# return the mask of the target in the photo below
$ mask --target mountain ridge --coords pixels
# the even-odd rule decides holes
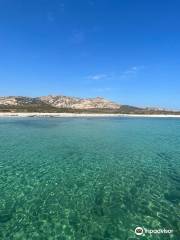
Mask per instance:
[[[120,104],[102,97],[88,98],[73,97],[61,95],[50,95],[46,96],[33,97],[19,96],[4,96],[0,97],[0,112],[58,112],[74,112],[78,113],[87,112],[94,113],[92,112],[99,113],[117,113],[140,114],[179,114],[180,112],[158,108],[147,107],[143,108],[134,106]]]

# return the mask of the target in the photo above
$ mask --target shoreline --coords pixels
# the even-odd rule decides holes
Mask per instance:
[[[153,118],[180,118],[180,115],[164,114],[153,114],[155,115],[147,114],[116,114],[92,113],[36,113],[38,112],[32,113],[4,113],[0,112],[0,118],[5,117],[43,117],[54,117],[58,118],[67,117],[130,117]]]

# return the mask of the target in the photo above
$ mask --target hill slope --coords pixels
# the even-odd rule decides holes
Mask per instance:
[[[0,112],[40,112],[44,113],[47,112],[51,113],[52,112],[56,113],[60,112],[89,113],[115,113],[136,114],[180,114],[180,112],[168,111],[162,109],[148,108],[140,108],[132,106],[126,105],[121,105],[113,102],[104,98],[99,97],[93,98],[82,98],[63,96],[56,96],[48,95],[50,96],[35,97],[37,98],[17,96],[0,97]]]
[[[61,108],[83,109],[119,109],[120,107],[120,105],[113,102],[100,97],[92,98],[79,98],[75,97],[59,96],[51,96],[51,95],[49,96],[41,97],[39,98],[41,101],[54,107]]]

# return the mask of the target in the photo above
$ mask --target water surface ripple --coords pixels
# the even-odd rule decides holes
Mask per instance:
[[[0,123],[0,239],[11,240],[40,240],[71,240],[117,240],[138,239],[133,230],[138,226],[153,229],[165,228],[174,230],[172,235],[141,236],[141,239],[179,239],[180,233],[180,119],[149,119],[107,118],[97,119],[83,118],[79,119],[67,118],[58,119],[54,118],[26,118],[22,119],[14,118],[1,118]]]

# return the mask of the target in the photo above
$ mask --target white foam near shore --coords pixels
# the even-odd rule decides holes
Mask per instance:
[[[158,115],[153,114],[155,115],[142,114],[144,115],[138,114],[110,114],[86,113],[35,113],[2,113],[1,111],[0,116],[1,117],[140,117],[157,118],[180,118],[180,115],[164,115],[166,114]]]

